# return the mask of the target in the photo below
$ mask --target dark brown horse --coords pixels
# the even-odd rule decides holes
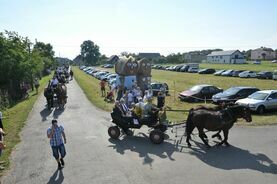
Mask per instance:
[[[237,120],[238,118],[242,118],[246,120],[247,122],[251,122],[252,120],[251,114],[249,108],[243,106],[235,105],[219,111],[213,111],[205,109],[191,109],[188,116],[187,120],[186,131],[187,138],[186,141],[189,147],[191,146],[190,142],[189,141],[191,138],[191,134],[195,127],[198,129],[199,135],[199,136],[204,143],[207,147],[210,147],[207,140],[206,141],[207,137],[204,132],[204,129],[207,129],[209,131],[223,131],[224,136],[224,140],[219,143],[218,145],[222,145],[223,143],[228,146],[230,144],[226,141],[228,140],[228,136],[229,130],[234,124]]]
[[[65,85],[60,83],[57,85],[56,94],[57,92],[57,97],[59,105],[59,107],[64,107],[65,103],[66,105],[67,99],[67,89]]]

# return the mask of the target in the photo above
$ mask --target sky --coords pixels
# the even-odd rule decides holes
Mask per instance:
[[[140,52],[158,52],[164,55],[180,52],[181,53],[196,50],[219,48],[226,50],[236,49],[243,50],[254,49],[263,46],[277,49],[277,0],[0,0],[0,32],[6,30],[19,32],[19,35],[30,38],[32,42],[39,41],[52,44],[55,52],[55,55],[59,57],[75,58],[80,52],[80,46],[84,40],[91,40],[100,47],[100,53],[109,56],[123,52],[139,53]]]

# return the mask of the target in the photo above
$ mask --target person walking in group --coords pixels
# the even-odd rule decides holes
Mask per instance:
[[[53,155],[56,160],[58,164],[58,169],[62,169],[64,166],[65,165],[63,157],[64,158],[66,154],[66,152],[64,144],[66,144],[66,138],[63,127],[58,125],[58,123],[56,119],[55,119],[53,120],[52,121],[52,126],[48,128],[47,132],[47,136],[50,140],[50,144],[52,149]]]
[[[105,89],[106,82],[103,80],[102,79],[100,83],[99,83],[102,95],[102,97],[105,97],[106,94]]]

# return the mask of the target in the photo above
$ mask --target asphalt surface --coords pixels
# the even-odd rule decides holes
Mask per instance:
[[[275,184],[277,180],[277,139],[276,135],[277,126],[257,127],[235,127],[230,131],[229,138],[230,147],[213,147],[209,149],[205,148],[197,136],[193,136],[192,148],[187,148],[185,141],[176,141],[181,139],[169,131],[167,140],[162,145],[154,145],[149,141],[147,128],[135,131],[135,136],[123,136],[118,140],[111,140],[107,133],[107,128],[111,125],[109,113],[101,111],[92,105],[87,99],[77,83],[73,79],[68,86],[68,102],[64,110],[55,109],[50,113],[46,108],[45,98],[41,95],[35,105],[21,134],[22,141],[16,148],[12,155],[11,168],[2,179],[2,183],[7,184],[23,183],[28,184],[58,183],[79,184],[105,184],[115,184],[164,183],[196,183],[215,184],[248,183],[255,184],[266,183]],[[57,164],[52,155],[49,141],[46,136],[46,130],[50,126],[53,116],[64,126],[67,138],[65,164],[65,168],[61,171],[57,171]],[[210,144],[216,145],[211,139]],[[180,136],[182,131],[177,132]]]

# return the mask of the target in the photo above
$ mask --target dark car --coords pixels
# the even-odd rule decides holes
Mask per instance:
[[[185,65],[178,65],[175,67],[175,71],[180,72],[181,68]]]
[[[205,69],[202,69],[197,72],[200,74],[211,74],[215,73],[215,69],[209,68]]]
[[[198,85],[194,86],[188,90],[184,91],[179,94],[179,99],[182,101],[194,102],[203,101],[206,99],[211,99],[211,98],[213,95],[223,91],[223,90],[215,86],[211,85],[204,84],[202,85]]]
[[[151,87],[153,91],[153,96],[157,96],[159,91],[160,91],[163,86],[164,86],[166,91],[166,95],[170,94],[169,93],[169,88],[167,84],[166,83],[154,82],[152,84],[151,82]]]
[[[180,70],[180,72],[187,72],[189,68],[189,66],[188,65],[184,65]]]
[[[273,73],[271,72],[266,71],[262,71],[258,73],[257,74],[257,78],[260,79],[272,79],[273,75]]]
[[[244,71],[246,70],[235,70],[232,72],[232,76],[235,77],[239,77],[239,74]]]
[[[244,87],[238,86],[240,87],[232,87],[220,93],[216,94],[212,96],[213,103],[218,104],[219,104],[223,102],[230,103],[230,102],[232,103],[240,99],[248,97],[248,96],[257,91],[259,91],[259,89],[255,87]]]

